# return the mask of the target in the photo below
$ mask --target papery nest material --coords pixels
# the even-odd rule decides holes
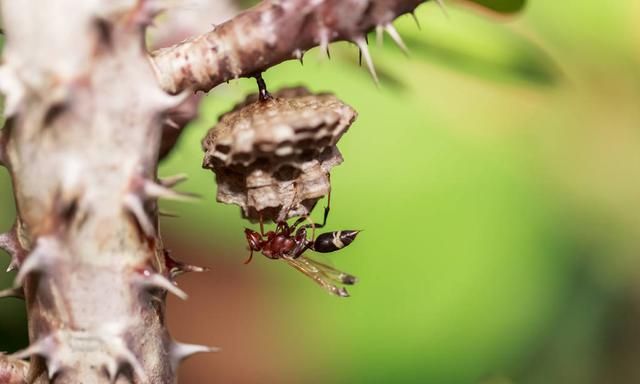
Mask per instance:
[[[329,93],[314,94],[302,87],[281,89],[266,100],[258,100],[258,94],[251,95],[220,118],[218,124],[211,129],[201,143],[205,152],[203,167],[214,170],[218,186],[217,201],[239,205],[245,218],[255,221],[260,219],[278,222],[292,217],[308,215],[319,199],[327,195],[331,189],[329,171],[344,160],[335,145],[357,117],[356,111]]]

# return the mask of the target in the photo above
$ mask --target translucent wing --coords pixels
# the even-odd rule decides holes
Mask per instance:
[[[305,257],[301,256],[297,258],[284,257],[283,259],[290,265],[310,278],[330,293],[337,296],[344,297],[350,296],[344,287],[340,287],[336,284],[352,285],[356,283],[357,281],[356,277],[337,270],[329,266]]]

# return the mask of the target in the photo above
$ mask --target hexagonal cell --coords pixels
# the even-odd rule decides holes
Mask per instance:
[[[344,160],[335,145],[357,117],[356,111],[331,94],[326,93],[314,94],[301,87],[283,89],[273,94],[269,100],[260,101],[257,94],[251,95],[220,118],[218,124],[211,129],[201,143],[205,152],[203,167],[214,170],[218,186],[217,201],[239,205],[245,218],[256,221],[260,218],[277,222],[293,217],[308,215],[319,200],[330,192],[329,171]]]

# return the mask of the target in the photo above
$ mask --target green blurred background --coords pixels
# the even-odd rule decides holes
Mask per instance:
[[[291,60],[263,74],[271,90],[300,83],[316,91],[331,91],[359,111],[359,118],[338,145],[346,161],[332,172],[333,194],[328,229],[365,229],[354,244],[330,257],[334,265],[361,278],[348,299],[333,298],[285,264],[258,257],[248,266],[241,264],[247,254],[238,207],[216,204],[214,175],[201,167],[200,140],[221,114],[255,90],[255,81],[242,79],[214,89],[202,102],[200,118],[189,126],[172,155],[162,164],[160,175],[188,172],[190,179],[182,189],[205,194],[205,201],[192,205],[165,204],[166,209],[180,213],[180,218],[162,219],[162,233],[176,257],[212,268],[210,273],[180,277],[179,283],[191,296],[189,301],[168,300],[168,323],[173,334],[180,340],[221,346],[221,354],[195,356],[181,367],[181,383],[640,383],[640,279],[640,23],[640,1],[531,0],[519,14],[499,16],[458,4],[450,4],[447,18],[432,2],[418,8],[421,30],[408,15],[395,22],[411,51],[408,59],[385,36],[384,45],[371,48],[382,82],[377,89],[364,68],[357,68],[357,49],[348,43],[333,44],[331,62],[316,50],[307,53],[304,66]],[[12,351],[27,345],[23,302],[7,298],[0,306],[0,350]],[[8,175],[0,172],[0,225],[9,229],[14,215]],[[0,284],[8,287],[13,276],[2,274]]]

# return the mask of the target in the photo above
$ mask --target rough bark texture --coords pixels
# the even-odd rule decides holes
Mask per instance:
[[[12,177],[19,219],[13,229],[0,237],[0,246],[12,253],[12,267],[18,268],[15,290],[5,291],[0,296],[26,296],[31,345],[13,357],[31,359],[27,382],[40,383],[175,383],[178,361],[193,353],[213,350],[203,347],[172,342],[163,321],[166,292],[186,297],[170,280],[181,272],[202,270],[169,259],[157,230],[157,198],[182,198],[170,188],[180,179],[156,180],[162,128],[167,113],[178,106],[184,97],[168,95],[196,89],[207,90],[228,79],[261,71],[317,45],[340,39],[353,40],[365,49],[363,34],[377,25],[387,26],[395,16],[412,10],[420,0],[305,0],[267,1],[208,33],[185,43],[157,52],[151,61],[144,46],[145,27],[157,12],[157,2],[149,0],[5,0],[1,2],[6,40],[0,72],[0,89],[5,96],[6,125],[0,138],[0,162],[7,166]],[[13,362],[0,359],[0,374],[11,371]]]
[[[302,59],[305,51],[318,45],[327,50],[330,42],[341,40],[351,41],[358,45],[374,77],[373,65],[367,49],[366,33],[377,27],[385,28],[392,36],[398,36],[391,23],[399,15],[411,12],[425,0],[293,0],[283,1],[274,0],[263,2],[251,9],[216,27],[212,31],[171,47],[154,52],[153,57],[161,86],[171,94],[190,89],[207,91],[221,83],[238,77],[251,76],[288,59]]]
[[[0,354],[0,383],[7,384],[21,384],[26,383],[29,366],[29,364],[23,361]]]
[[[56,383],[102,383],[119,376],[118,382],[128,382],[127,376],[154,383],[172,382],[175,374],[173,347],[163,322],[165,288],[176,290],[168,280],[162,244],[156,230],[156,198],[166,191],[155,182],[160,135],[160,123],[164,112],[178,104],[179,98],[169,96],[158,86],[143,45],[144,28],[154,11],[146,3],[46,0],[22,2],[3,1],[4,28],[7,38],[1,82],[7,101],[7,124],[3,131],[6,159],[13,179],[17,207],[20,220],[19,248],[31,251],[17,253],[19,272],[16,284],[24,284],[28,311],[31,346],[16,356],[34,358],[30,375],[38,384],[56,375]]]

